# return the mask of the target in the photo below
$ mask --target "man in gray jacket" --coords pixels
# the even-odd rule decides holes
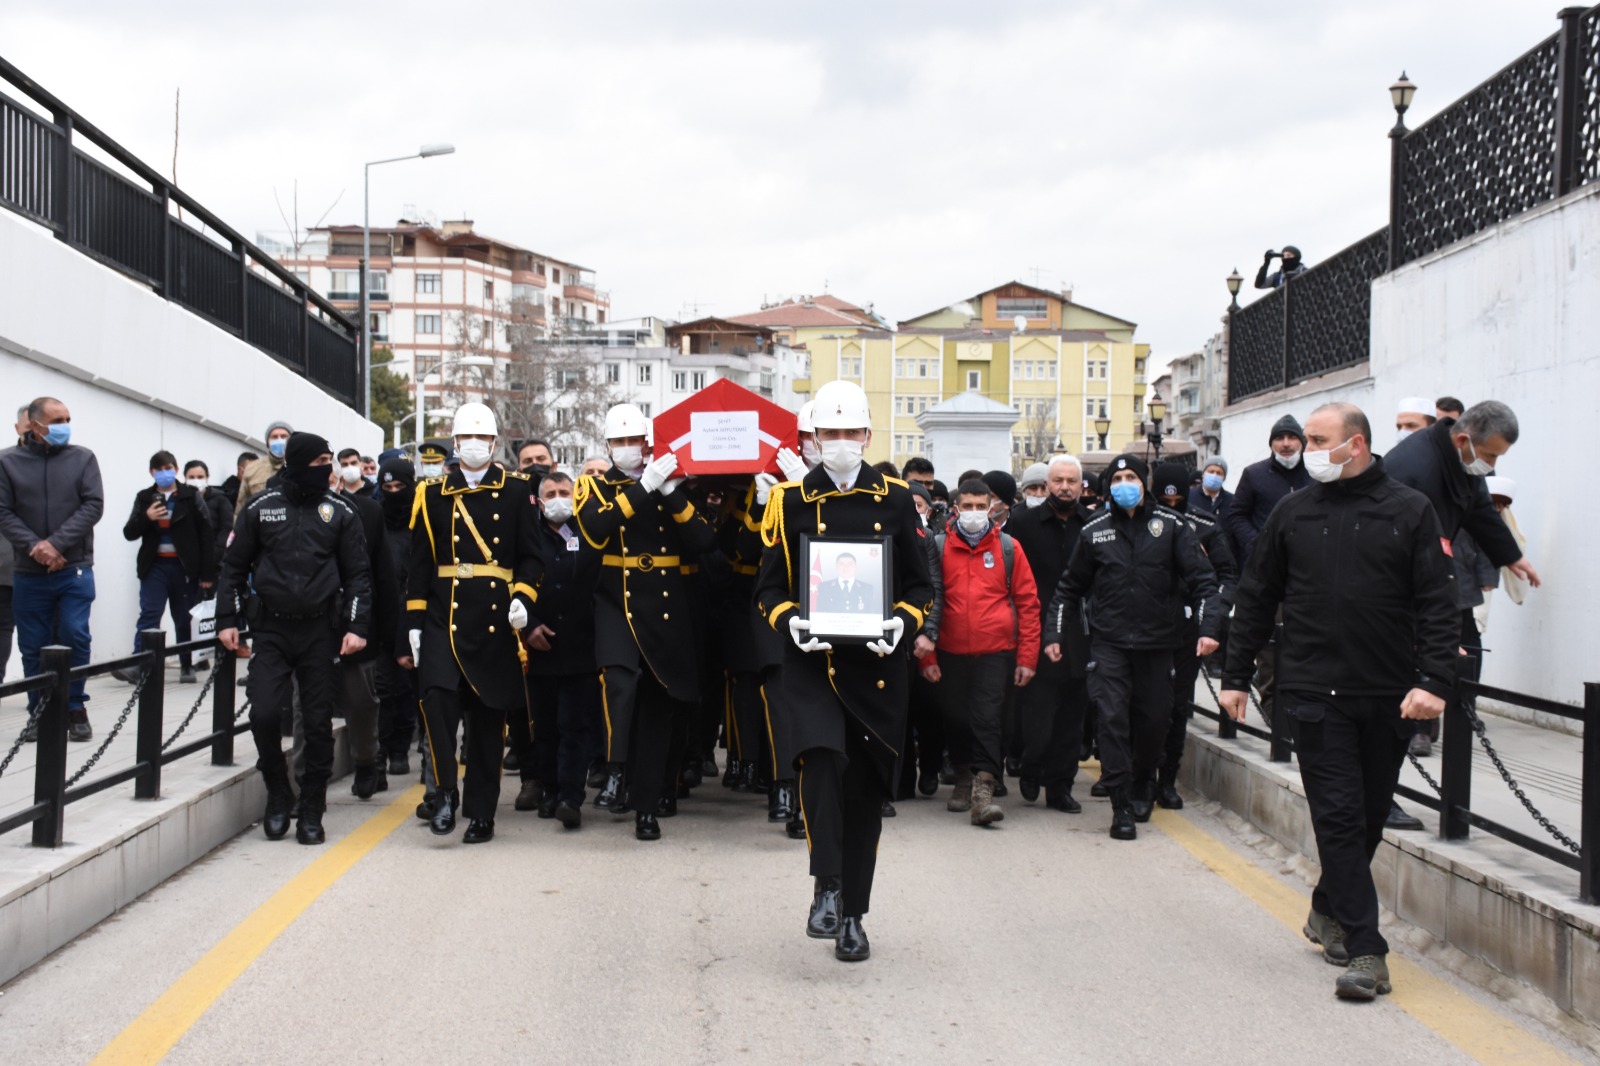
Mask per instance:
[[[72,647],[72,666],[87,665],[90,657],[90,611],[95,595],[93,568],[93,528],[103,514],[103,488],[95,453],[71,443],[71,415],[65,404],[52,397],[39,397],[28,406],[26,434],[17,446],[0,451],[0,534],[14,549],[13,610],[24,675],[39,673],[42,647],[56,641]],[[69,698],[70,740],[87,741],[93,736],[86,709],[85,682],[74,680]],[[29,693],[30,720],[24,732],[30,740],[37,738],[36,720],[42,694]]]

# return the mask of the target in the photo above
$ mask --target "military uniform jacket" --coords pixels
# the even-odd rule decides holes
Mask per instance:
[[[906,726],[909,673],[907,656],[933,598],[923,531],[907,484],[863,465],[851,490],[842,492],[824,467],[815,468],[800,482],[787,482],[771,490],[763,519],[763,534],[767,544],[756,586],[757,609],[770,628],[783,637],[782,683],[785,697],[778,705],[787,721],[783,733],[791,750],[780,754],[780,766],[814,747],[844,752],[847,727],[863,728],[886,784],[892,775]],[[789,625],[810,578],[799,552],[799,535],[886,536],[892,539],[893,614],[904,622],[904,630],[894,654],[882,657],[862,646],[839,644],[830,652],[801,652],[789,635]]]
[[[491,465],[478,485],[471,488],[461,472],[422,481],[416,489],[411,522],[412,534],[406,598],[407,628],[422,630],[421,658],[417,665],[419,691],[440,687],[454,691],[463,676],[487,706],[509,710],[525,706],[521,642],[506,616],[513,598],[520,598],[531,619],[540,575],[538,527],[543,517],[527,476]]]
[[[602,552],[595,606],[595,649],[597,665],[648,669],[675,700],[699,700],[699,645],[692,586],[699,556],[715,549],[716,533],[680,486],[669,493],[650,492],[614,466],[603,475],[581,477],[574,491],[575,520],[587,545]]]

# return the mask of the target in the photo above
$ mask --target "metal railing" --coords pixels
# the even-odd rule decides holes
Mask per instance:
[[[0,685],[0,699],[35,692],[43,695],[33,724],[37,731],[33,803],[0,818],[0,835],[31,824],[33,846],[59,847],[64,839],[65,811],[70,804],[133,780],[135,799],[156,799],[161,794],[162,767],[195,753],[209,749],[212,766],[234,766],[234,737],[249,730],[249,724],[237,721],[244,709],[236,707],[237,659],[213,637],[167,646],[164,632],[155,629],[141,633],[142,652],[121,659],[75,667],[71,666],[71,649],[55,645],[42,649],[42,673]],[[144,672],[115,724],[77,772],[68,774],[69,699],[73,682],[132,667]],[[206,685],[211,695],[210,731],[180,744],[175,743],[199,713],[207,693],[203,688],[187,716],[174,732],[163,740],[166,693],[164,667],[167,657],[208,650],[214,651]],[[134,764],[83,781],[132,716],[136,735]],[[25,741],[20,734],[0,765],[1,774]]]
[[[0,205],[46,227],[67,245],[151,288],[160,295],[255,346],[349,405],[359,407],[362,391],[356,323],[264,252],[1,57],[0,77],[36,103],[49,119],[0,92]],[[88,142],[138,178],[134,181],[82,151],[76,142]],[[173,214],[179,208],[205,228],[204,232]]]

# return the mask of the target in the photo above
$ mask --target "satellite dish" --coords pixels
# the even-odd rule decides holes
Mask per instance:
[[[1019,334],[1025,333],[1027,326],[1027,319],[1025,315],[1017,314],[1014,319],[1015,331]]]

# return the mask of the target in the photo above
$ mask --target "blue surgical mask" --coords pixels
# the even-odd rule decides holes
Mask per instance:
[[[1139,504],[1142,497],[1142,489],[1140,485],[1134,482],[1122,481],[1111,486],[1110,492],[1114,502],[1120,507],[1131,509]]]
[[[46,426],[45,441],[49,446],[60,447],[67,445],[70,441],[71,435],[71,423],[59,423]]]
[[[164,492],[169,491],[174,486],[177,476],[175,471],[168,469],[158,470],[153,472],[153,476],[155,484],[158,488]]]
[[[1222,475],[1208,474],[1203,475],[1203,486],[1207,491],[1214,492],[1221,490],[1225,481]]]
[[[282,458],[285,454],[287,438],[281,438],[269,442],[268,447],[271,455],[278,458]]]

